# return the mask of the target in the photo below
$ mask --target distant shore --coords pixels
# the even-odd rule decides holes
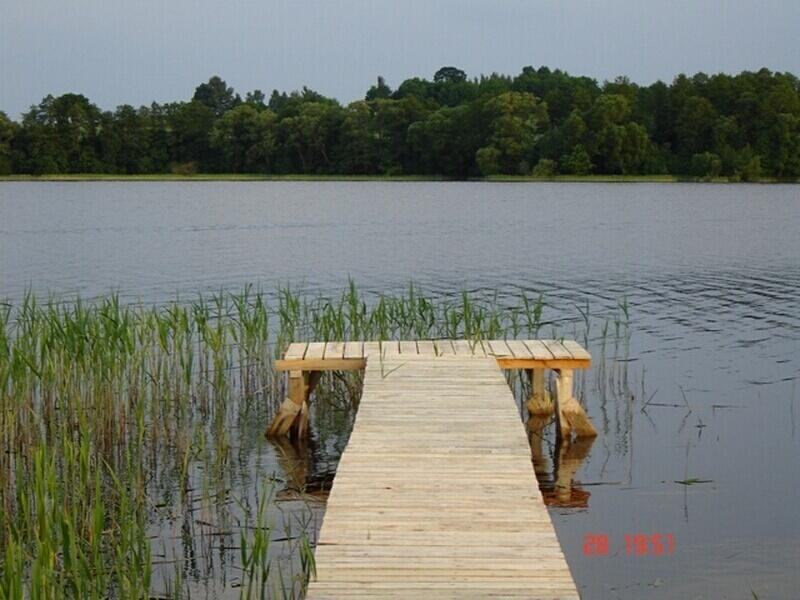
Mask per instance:
[[[206,174],[185,175],[177,174],[148,174],[134,175],[112,174],[61,174],[36,176],[24,175],[0,175],[0,182],[92,182],[96,181],[121,182],[129,181],[134,182],[226,182],[273,181],[300,182],[304,181],[379,182],[383,181],[394,182],[518,182],[543,183],[550,182],[599,183],[735,183],[724,177],[701,180],[686,176],[668,175],[561,175],[546,177],[502,175],[472,178],[464,180],[437,176],[415,175],[302,175],[222,174]],[[779,180],[772,178],[763,178],[756,182],[762,184],[790,183],[798,184],[798,180]]]

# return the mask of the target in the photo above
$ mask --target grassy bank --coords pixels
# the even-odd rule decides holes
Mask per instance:
[[[217,182],[302,181],[378,182],[418,182],[463,181],[437,176],[411,175],[276,175],[242,174],[201,174],[189,175],[167,174],[128,175],[106,174],[59,174],[38,176],[20,175],[12,175],[0,176],[0,181],[67,182],[118,181],[189,182],[193,181],[200,182],[208,181]],[[481,182],[532,182],[617,183],[669,183],[698,182],[698,180],[687,176],[665,175],[560,175],[545,178],[530,176],[497,175],[483,178],[474,178],[466,181]],[[796,183],[798,182],[763,178],[757,182],[762,184],[783,183]],[[733,183],[725,177],[702,181],[708,183]]]

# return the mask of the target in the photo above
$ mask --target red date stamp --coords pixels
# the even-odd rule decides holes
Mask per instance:
[[[663,534],[659,533],[646,534],[642,533],[625,533],[624,538],[624,551],[626,556],[668,556],[673,554],[675,549],[675,539],[672,533]],[[603,533],[589,533],[584,535],[583,552],[584,556],[608,556],[612,551],[610,536]]]

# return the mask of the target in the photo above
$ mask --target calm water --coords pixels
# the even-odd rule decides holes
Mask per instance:
[[[0,296],[15,302],[30,288],[40,294],[88,298],[114,290],[128,300],[161,301],[254,283],[269,291],[283,284],[306,290],[338,293],[350,275],[364,291],[377,294],[403,288],[410,279],[432,295],[449,296],[465,289],[497,296],[500,303],[516,302],[520,291],[543,293],[550,305],[544,315],[566,333],[586,306],[593,316],[590,349],[600,357],[602,326],[625,297],[630,307],[630,346],[617,349],[588,374],[582,386],[591,417],[601,432],[576,471],[571,505],[550,508],[561,541],[584,598],[753,598],[794,598],[800,586],[800,434],[797,430],[800,359],[800,186],[426,183],[274,183],[0,183]],[[625,534],[673,534],[676,548],[671,556],[627,556]],[[262,450],[249,465],[266,473],[276,469],[276,450],[260,440],[261,424],[239,432]],[[586,556],[583,547],[586,533],[609,536],[609,557]],[[541,470],[551,469],[553,448],[545,442]]]

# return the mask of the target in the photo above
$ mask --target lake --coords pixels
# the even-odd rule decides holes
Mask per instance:
[[[791,598],[800,586],[800,434],[797,430],[800,360],[800,187],[793,185],[337,182],[11,183],[0,183],[0,297],[16,304],[29,289],[41,297],[90,299],[114,291],[126,302],[160,303],[253,284],[271,294],[280,285],[314,294],[339,294],[351,277],[366,295],[399,292],[411,282],[435,298],[453,298],[465,290],[507,306],[519,302],[521,293],[545,298],[546,334],[553,328],[568,333],[589,315],[589,349],[597,358],[621,305],[628,307],[630,335],[607,361],[598,361],[582,383],[583,399],[600,433],[574,474],[573,502],[553,502],[550,513],[574,576],[585,598]],[[259,445],[258,459],[247,464],[265,474],[277,469],[275,448],[261,439],[263,423],[239,431],[241,445]],[[673,536],[674,552],[640,557],[626,546],[626,535]],[[609,553],[599,556],[584,549],[587,534],[608,536]],[[555,457],[546,445],[544,471]]]

